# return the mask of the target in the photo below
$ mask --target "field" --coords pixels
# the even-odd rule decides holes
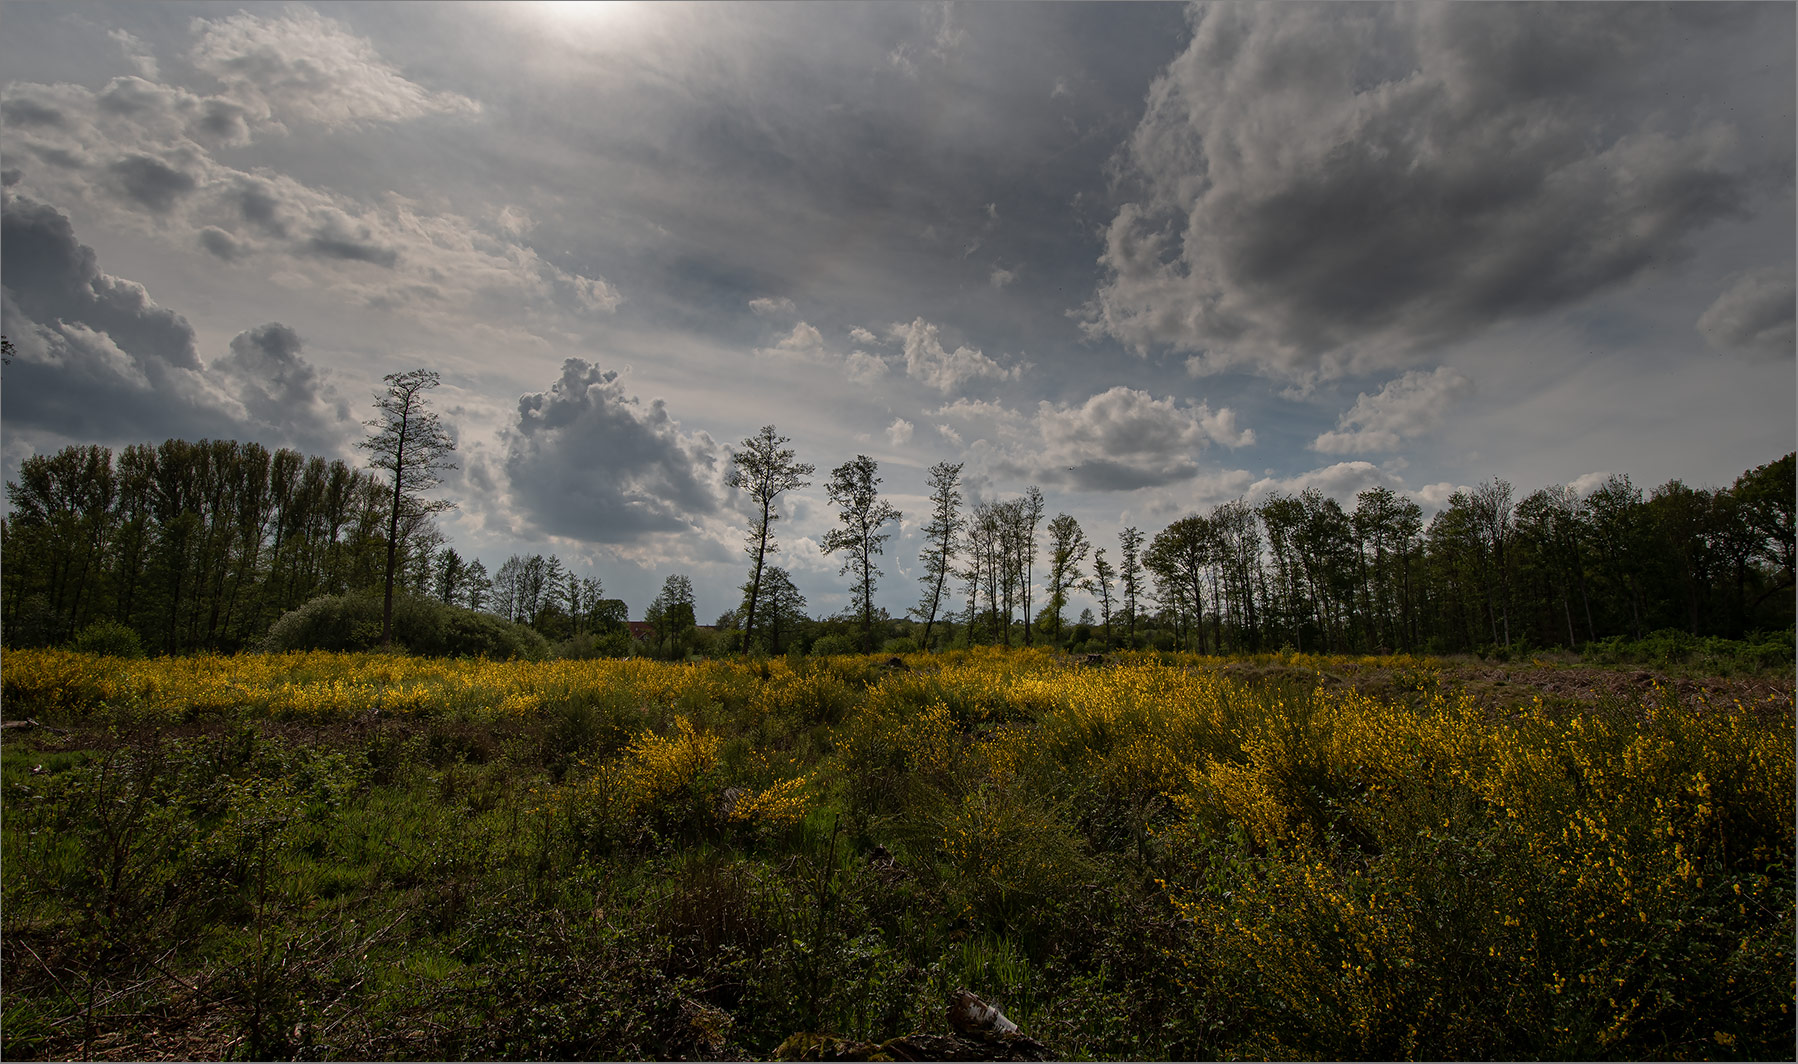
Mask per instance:
[[[1113,655],[1102,665],[1037,651],[726,662],[566,661],[532,664],[315,654],[125,660],[54,651],[8,651],[3,665],[6,719],[42,725],[8,730],[2,753],[5,1058],[741,1058],[858,1052],[907,1032],[943,1033],[946,997],[964,986],[998,1007],[1056,1056],[1071,1058],[1789,1058],[1794,1042],[1794,703],[1792,676],[1711,678],[1533,662],[1500,666],[1405,657]]]

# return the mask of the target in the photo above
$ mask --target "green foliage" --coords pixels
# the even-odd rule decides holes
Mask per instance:
[[[1714,636],[1698,637],[1677,629],[1660,629],[1634,641],[1618,636],[1588,644],[1581,653],[1585,660],[1600,664],[1638,664],[1665,667],[1687,666],[1704,673],[1729,674],[1733,672],[1790,671],[1798,651],[1790,630],[1754,634],[1743,640],[1732,640]]]
[[[71,642],[70,648],[81,653],[133,659],[144,657],[144,651],[136,631],[115,621],[100,621],[89,625],[81,630]]]
[[[862,653],[862,642],[859,637],[846,634],[830,634],[818,638],[812,644],[810,652],[815,657],[822,657],[838,655],[857,655]]]
[[[395,643],[411,653],[428,656],[474,656],[505,659],[539,660],[548,656],[549,648],[543,637],[527,626],[511,623],[487,613],[447,605],[421,596],[397,593],[394,600],[393,629]],[[370,593],[318,597],[284,616],[271,627],[260,648],[269,652],[305,650],[352,651],[373,650],[381,644],[382,601]]]
[[[1211,658],[1118,652],[1100,669],[1052,653],[948,650],[891,670],[871,655],[694,663],[434,663],[356,656],[409,692],[422,665],[517,677],[516,709],[412,703],[378,714],[257,720],[198,715],[180,727],[93,728],[71,710],[71,733],[12,733],[0,754],[0,924],[6,1056],[354,1059],[763,1059],[798,1032],[872,1041],[942,1028],[945,995],[966,985],[1065,1059],[1776,1057],[1792,1039],[1793,844],[1790,689],[1744,707],[1722,698],[1682,705],[1670,692],[1492,714],[1454,695],[1450,665],[1417,659]],[[1394,695],[1376,698],[1324,679],[1356,668],[1389,670]],[[329,686],[331,658],[305,660],[308,685]],[[93,658],[96,677],[152,667]]]
[[[630,636],[627,630],[620,628],[596,633],[584,632],[556,644],[552,649],[551,656],[560,659],[584,660],[598,658],[619,658],[629,656],[632,649]]]

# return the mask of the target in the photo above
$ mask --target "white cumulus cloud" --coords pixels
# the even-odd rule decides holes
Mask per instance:
[[[977,349],[962,344],[950,352],[942,343],[939,327],[919,317],[909,324],[893,324],[888,334],[902,342],[907,375],[946,394],[976,380],[1020,380],[1024,367],[1019,364],[1003,366]]]
[[[1327,454],[1362,454],[1396,449],[1404,439],[1439,426],[1448,407],[1472,393],[1472,381],[1451,367],[1439,367],[1432,371],[1412,370],[1390,381],[1374,394],[1361,393],[1354,405],[1339,418],[1337,429],[1318,435],[1311,449]]]

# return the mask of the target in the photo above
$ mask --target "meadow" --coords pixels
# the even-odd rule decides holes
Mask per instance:
[[[1790,673],[1769,684],[1519,684],[1432,658],[1114,654],[1101,665],[1045,651],[982,650],[919,655],[661,663],[638,660],[501,662],[317,653],[122,659],[51,650],[7,652],[0,680],[7,718],[43,726],[9,730],[0,754],[2,1053],[8,1058],[757,1058],[854,1052],[907,1032],[941,1032],[947,995],[968,987],[1062,1058],[1788,1059],[1794,1043],[1794,706]]]

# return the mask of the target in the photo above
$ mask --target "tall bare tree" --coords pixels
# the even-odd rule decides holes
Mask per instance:
[[[1136,647],[1136,630],[1139,608],[1139,601],[1144,591],[1143,574],[1140,552],[1144,537],[1140,530],[1131,525],[1120,532],[1121,565],[1118,571],[1121,602],[1126,619],[1128,647],[1132,649]]]
[[[741,450],[734,452],[726,484],[750,495],[757,509],[753,523],[747,533],[745,550],[755,561],[746,589],[745,610],[741,647],[747,652],[760,597],[766,556],[779,550],[772,533],[772,523],[781,517],[774,504],[782,493],[808,486],[815,469],[814,464],[798,462],[794,450],[782,447],[791,440],[778,434],[773,425],[766,425],[755,435],[744,439]]]
[[[391,646],[393,589],[400,552],[401,524],[403,515],[414,519],[455,507],[450,500],[422,498],[422,493],[441,484],[440,472],[455,468],[449,456],[456,446],[435,412],[429,410],[424,393],[440,384],[438,372],[420,369],[384,376],[387,388],[376,396],[377,417],[364,422],[373,431],[358,445],[371,453],[370,465],[389,474],[392,478],[384,580],[382,646]]]
[[[863,620],[864,649],[871,652],[874,581],[881,573],[872,560],[891,534],[879,531],[887,522],[900,520],[902,513],[878,496],[877,462],[865,454],[832,470],[832,479],[827,485],[828,499],[838,508],[843,527],[826,532],[820,544],[824,554],[845,551],[848,555],[839,571],[856,577],[855,595]]]
[[[1021,602],[1024,622],[1024,643],[1031,646],[1033,571],[1037,552],[1036,533],[1045,511],[1045,497],[1038,486],[1032,485],[1018,502],[1018,534],[1015,541],[1019,554],[1019,567],[1021,571]]]
[[[1111,622],[1113,611],[1113,589],[1116,573],[1114,567],[1105,559],[1105,548],[1099,548],[1094,552],[1093,575],[1089,585],[1093,592],[1099,597],[1101,605],[1101,618],[1104,629],[1105,648],[1110,651],[1112,643]]]

